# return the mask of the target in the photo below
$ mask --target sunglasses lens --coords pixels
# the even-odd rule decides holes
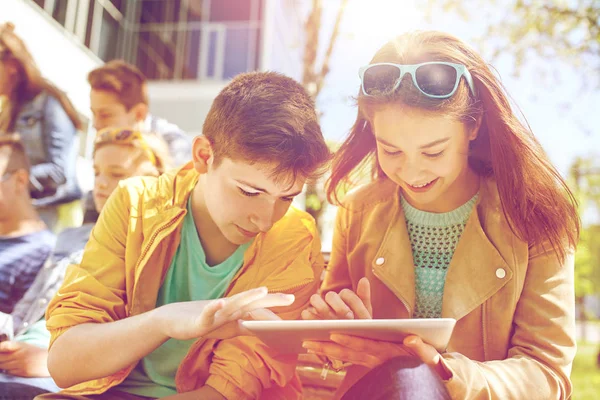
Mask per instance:
[[[377,65],[369,67],[364,73],[363,80],[363,86],[365,94],[370,95],[380,95],[387,94],[393,91],[394,87],[400,76],[400,69],[397,67],[389,65]]]
[[[415,77],[419,88],[425,93],[432,96],[449,96],[453,91],[457,81],[457,72],[455,68],[451,66],[443,64],[427,64],[417,68]]]

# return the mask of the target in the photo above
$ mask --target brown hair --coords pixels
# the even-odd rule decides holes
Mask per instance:
[[[40,93],[45,92],[58,100],[76,129],[81,130],[82,125],[77,112],[65,93],[43,77],[34,60],[24,43],[14,32],[14,25],[11,23],[5,23],[0,28],[0,62],[13,62],[17,66],[18,72],[18,76],[7,103],[3,105],[0,115],[0,130],[7,132],[13,131],[15,120],[23,105],[34,98]]]
[[[459,39],[444,33],[432,31],[423,31],[403,34],[384,45],[371,60],[371,64],[383,62],[405,64],[413,64],[428,61],[446,61],[465,65],[472,75],[476,91],[476,97],[472,97],[463,78],[457,91],[451,98],[444,100],[433,100],[421,95],[409,79],[404,78],[398,90],[391,95],[371,97],[359,93],[357,119],[348,136],[334,157],[331,176],[328,182],[327,192],[330,200],[339,203],[338,194],[342,188],[348,185],[357,168],[372,160],[372,179],[381,179],[385,177],[376,160],[376,144],[370,121],[374,109],[382,105],[392,103],[441,112],[452,116],[472,126],[481,121],[477,138],[472,142],[469,157],[469,165],[481,176],[492,176],[496,181],[504,214],[512,230],[522,239],[531,244],[547,242],[558,251],[560,258],[564,258],[566,244],[574,248],[578,239],[580,225],[575,199],[564,180],[553,166],[528,126],[522,123],[513,112],[507,95],[502,85],[482,58]]]
[[[7,161],[4,171],[0,171],[3,174],[20,170],[30,171],[30,163],[25,151],[25,149],[18,134],[5,134],[0,136],[0,157],[6,157]]]
[[[148,104],[148,99],[146,83],[146,77],[137,67],[122,60],[112,60],[100,67],[91,71],[88,75],[88,81],[93,90],[107,91],[116,95],[121,103],[129,110],[137,104]]]
[[[313,101],[302,86],[292,79],[274,72],[252,72],[239,75],[221,91],[212,104],[203,126],[203,134],[211,143],[215,157],[216,166],[223,157],[255,163],[274,163],[278,165],[272,174],[277,178],[289,177],[290,172],[294,179],[299,175],[309,179],[318,177],[324,172],[323,168],[330,157],[330,152],[322,135]]]

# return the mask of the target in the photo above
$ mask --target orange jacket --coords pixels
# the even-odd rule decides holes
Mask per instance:
[[[511,230],[503,214],[496,186],[492,180],[482,179],[477,205],[467,223],[448,269],[443,297],[442,316],[456,319],[457,323],[442,361],[453,376],[446,384],[452,399],[516,399],[568,399],[572,391],[569,375],[576,350],[574,300],[574,259],[571,251],[562,264],[555,253],[519,240]],[[415,305],[415,275],[410,241],[400,203],[398,187],[388,179],[364,186],[348,196],[346,208],[339,208],[331,257],[322,292],[356,287],[361,277],[367,276],[371,282],[373,318],[411,318]],[[363,367],[351,367],[339,393],[346,390],[366,372]]]
[[[154,309],[159,289],[180,241],[180,232],[188,198],[200,175],[188,164],[178,171],[155,178],[134,178],[122,183],[111,197],[90,237],[81,264],[69,266],[64,283],[48,307],[46,316],[52,344],[60,335],[72,326],[90,322],[101,323],[115,321]],[[295,373],[296,357],[279,356],[255,338],[246,336],[225,340],[197,340],[177,370],[176,383],[178,392],[188,392],[208,384],[229,399],[284,398],[301,398],[301,388]],[[273,310],[283,319],[297,319],[308,304],[310,296],[317,291],[324,263],[320,250],[320,242],[314,219],[304,212],[292,209],[266,233],[259,234],[245,253],[243,266],[233,279],[227,291],[226,296],[264,285],[272,292],[292,293],[297,297],[293,305]],[[74,394],[99,394],[120,383],[128,376],[134,364],[114,375],[76,385],[63,391]]]

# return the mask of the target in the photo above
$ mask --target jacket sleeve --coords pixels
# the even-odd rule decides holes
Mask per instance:
[[[229,400],[245,400],[261,398],[263,390],[275,386],[284,387],[294,378],[297,359],[297,355],[279,355],[257,338],[245,336],[220,341],[214,349],[213,356],[209,371],[209,376],[205,384],[211,386]],[[273,310],[283,319],[290,320],[299,319],[302,311],[308,306],[311,294],[316,293],[324,263],[321,251],[320,239],[317,234],[293,262],[311,263],[316,279],[311,283],[300,288],[286,291],[295,295],[296,299],[293,305],[279,310]]]
[[[34,165],[31,169],[31,180],[38,182],[33,186],[43,187],[45,183],[52,182],[51,186],[56,187],[65,183],[67,178],[66,170],[69,168],[69,163],[73,164],[73,170],[76,160],[77,152],[71,150],[75,143],[77,131],[76,128],[58,100],[52,96],[48,96],[44,109],[43,124],[43,136],[46,144],[47,158],[47,162]]]
[[[349,226],[348,220],[350,212],[347,208],[339,207],[336,217],[336,221],[333,236],[332,250],[329,262],[326,271],[324,280],[321,289],[323,294],[332,291],[339,292],[345,288],[352,288],[352,283],[349,272],[349,268],[347,254],[348,245],[347,240],[347,234]]]
[[[73,264],[68,267],[63,284],[49,304],[46,313],[47,327],[51,334],[50,348],[59,336],[70,327],[89,322],[100,323],[116,321],[126,317],[125,257],[125,247],[127,232],[129,208],[129,202],[126,190],[119,186],[110,197],[96,225],[92,231],[80,264]]]
[[[575,334],[574,289],[574,257],[572,253],[568,254],[563,263],[559,262],[556,252],[552,251],[545,252],[535,248],[531,252],[523,289],[517,304],[513,322],[514,332],[506,359],[497,361],[476,362],[456,353],[444,353],[442,363],[453,376],[445,383],[453,399],[524,399],[533,397],[543,399],[567,399],[571,396],[572,388],[569,377],[576,350]]]

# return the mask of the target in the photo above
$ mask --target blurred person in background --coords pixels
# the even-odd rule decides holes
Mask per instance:
[[[79,263],[94,223],[86,223],[80,227],[65,229],[58,237],[55,248],[29,289],[20,301],[16,304],[12,313],[0,313],[0,335],[4,334],[7,340],[0,343],[0,388],[1,399],[17,399],[32,398],[38,394],[58,391],[59,389],[51,378],[47,368],[48,348],[50,335],[45,326],[44,312],[48,303],[62,283],[68,265]],[[116,128],[100,131],[96,137],[93,160],[95,176],[94,197],[95,208],[99,214],[110,195],[121,180],[135,176],[157,176],[170,167],[171,162],[166,143],[155,134],[142,134],[137,131]]]
[[[0,24],[0,135],[18,131],[31,165],[30,178],[30,190],[33,202],[41,217],[50,229],[57,230],[59,225],[68,226],[78,225],[77,219],[81,212],[75,201],[81,199],[81,193],[76,177],[76,163],[78,152],[78,138],[77,133],[81,126],[77,113],[67,96],[54,85],[44,78],[22,40],[14,32],[14,26],[10,23]]]
[[[11,313],[15,305],[29,288],[51,251],[55,243],[55,236],[41,219],[31,201],[29,190],[29,164],[23,146],[18,139],[18,135],[1,135],[0,140],[0,312]]]
[[[145,132],[152,132],[162,137],[168,145],[171,157],[176,167],[188,162],[191,158],[192,139],[177,126],[163,119],[152,116],[149,112],[149,103],[146,78],[138,68],[121,60],[113,60],[90,72],[88,76],[88,81],[91,87],[90,101],[94,127],[98,130],[110,127],[127,127]]]

